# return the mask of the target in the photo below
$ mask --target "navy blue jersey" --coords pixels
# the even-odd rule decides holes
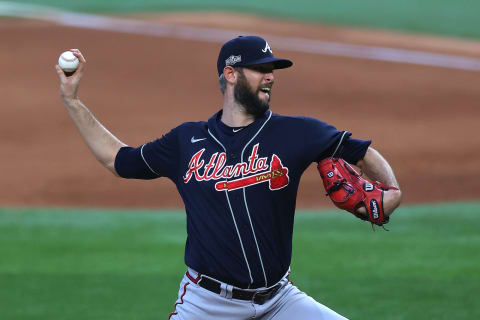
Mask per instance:
[[[310,164],[331,156],[343,132],[321,121],[307,117],[290,117],[273,114],[270,110],[245,128],[230,128],[220,121],[221,110],[206,122],[190,122],[180,125],[159,139],[145,144],[138,148],[122,147],[116,156],[115,168],[120,176],[126,178],[149,179],[165,176],[174,182],[184,202],[187,216],[187,236],[185,252],[185,264],[201,273],[241,288],[255,288],[271,286],[281,279],[288,270],[291,260],[293,226],[297,192],[301,175]],[[350,163],[356,164],[364,155],[371,141],[348,138],[343,142],[340,156]]]

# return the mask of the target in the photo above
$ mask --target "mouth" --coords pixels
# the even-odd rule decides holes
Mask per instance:
[[[271,88],[269,87],[263,87],[262,89],[261,87],[259,91],[264,93],[267,97],[268,99],[270,96]]]

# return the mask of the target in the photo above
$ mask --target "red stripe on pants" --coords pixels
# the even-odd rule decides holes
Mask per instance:
[[[176,309],[176,307],[178,304],[182,304],[184,303],[183,298],[186,293],[186,290],[187,286],[191,283],[187,282],[184,286],[184,290],[180,298],[180,302],[176,302],[174,305],[174,309]],[[170,312],[168,319],[169,319],[174,315],[178,314],[179,313],[175,311],[171,313]]]

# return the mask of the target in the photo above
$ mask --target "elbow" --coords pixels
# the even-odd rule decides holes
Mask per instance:
[[[115,161],[113,160],[114,161],[102,162],[103,166],[111,172],[114,176],[119,177],[121,177],[120,176],[115,168]]]
[[[391,215],[400,205],[402,201],[402,192],[399,188],[398,190],[391,190],[385,191],[384,196],[384,211],[387,216]]]
[[[120,177],[115,167],[115,164],[118,153],[121,147],[126,145],[122,144],[107,154],[104,155],[104,157],[97,157],[97,160],[116,177]]]
[[[402,201],[402,192],[399,188],[398,190],[395,190],[393,194],[394,194],[394,201],[395,209],[399,207]]]

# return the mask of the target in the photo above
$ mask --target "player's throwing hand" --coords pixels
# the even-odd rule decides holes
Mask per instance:
[[[67,77],[66,75],[59,65],[55,65],[55,68],[60,81],[60,92],[61,96],[65,103],[72,100],[78,99],[78,91],[80,80],[83,75],[84,69],[85,69],[86,61],[82,53],[77,49],[70,49],[71,52],[78,58],[79,62],[79,66],[71,76]]]

